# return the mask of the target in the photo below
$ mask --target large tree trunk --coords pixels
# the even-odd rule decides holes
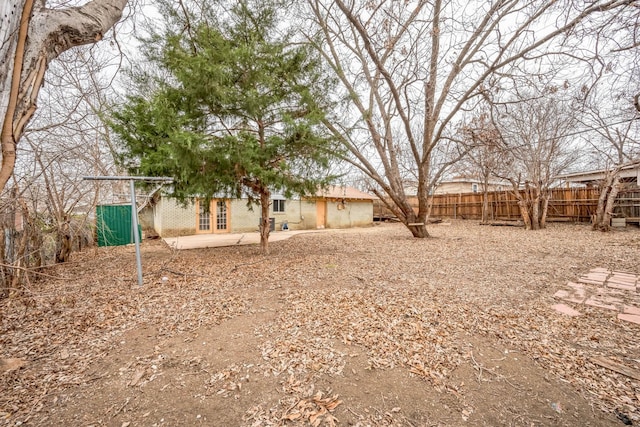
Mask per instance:
[[[614,204],[620,190],[621,182],[618,174],[617,173],[608,196],[604,214],[603,219],[603,224],[606,224],[608,232],[610,225],[613,212]]]
[[[547,191],[542,197],[542,205],[540,221],[541,228],[546,228],[546,221],[548,213],[548,209],[550,197],[550,193]]]
[[[599,230],[603,222],[604,213],[606,204],[607,197],[610,190],[613,175],[607,175],[601,187],[597,205],[596,210],[595,218],[592,225],[594,230]]]
[[[406,215],[406,220],[404,223],[415,238],[425,238],[430,237],[426,227],[427,223],[427,216],[428,208],[419,209],[418,213],[416,214],[412,207]]]
[[[430,237],[426,226],[430,210],[430,199],[425,191],[423,197],[419,191],[418,195],[419,202],[418,213],[414,210],[404,192],[397,191],[393,191],[389,189],[386,190],[388,196],[373,188],[372,191],[381,201],[408,229],[415,238],[426,238]]]
[[[519,188],[519,183],[512,180],[512,188],[511,193],[515,196],[520,212],[521,217],[523,221],[525,229],[529,230],[533,229],[533,222],[531,204],[530,192],[530,188],[528,184],[525,184],[525,188],[521,191]]]
[[[269,253],[268,241],[270,232],[269,210],[270,198],[270,190],[263,190],[260,195],[261,212],[260,233],[260,244],[262,253],[265,255]]]
[[[531,230],[538,230],[541,228],[540,221],[540,198],[538,194],[536,189],[531,189],[530,200],[529,206],[531,210],[530,214],[531,222]]]
[[[549,195],[543,192],[537,187],[526,183],[524,190],[520,191],[514,183],[512,192],[518,201],[517,203],[519,207],[521,216],[526,230],[538,230],[546,228],[546,219],[548,208]]]
[[[615,200],[619,192],[621,183],[619,176],[619,169],[616,168],[607,175],[601,189],[601,192],[599,197],[595,220],[593,224],[593,229],[601,231],[609,231],[612,213]]]
[[[487,186],[486,183],[483,191],[483,195],[482,216],[482,223],[485,224],[489,222],[489,202]]]
[[[489,222],[489,199],[488,195],[489,193],[489,180],[491,172],[488,167],[483,167],[482,171],[483,187],[483,194],[482,217],[482,223],[485,224]]]
[[[26,125],[35,113],[38,93],[43,84],[45,72],[51,60],[72,47],[97,42],[120,19],[127,0],[92,0],[83,6],[60,9],[49,9],[45,7],[45,0],[1,0],[0,5],[0,76],[0,119],[2,123],[0,138],[2,161],[0,167],[0,193],[13,173],[16,160],[16,147]]]
[[[58,224],[58,228],[56,238],[56,246],[55,263],[63,263],[68,261],[70,257],[72,250],[72,237],[69,216],[63,213],[62,216],[62,221]]]
[[[524,223],[525,229],[529,230],[532,228],[531,221],[530,212],[527,206],[527,201],[522,198],[523,199],[519,199],[517,203],[519,207],[521,215],[522,218]]]

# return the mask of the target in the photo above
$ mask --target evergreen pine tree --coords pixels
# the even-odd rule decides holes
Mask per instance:
[[[113,115],[112,127],[120,137],[123,147],[122,161],[130,170],[146,175],[166,175],[175,177],[174,196],[184,201],[195,196],[208,200],[216,194],[224,193],[229,197],[247,196],[250,204],[259,203],[261,210],[261,248],[268,253],[269,207],[272,191],[282,192],[287,196],[314,193],[318,187],[327,184],[329,164],[337,152],[333,141],[322,132],[321,122],[327,105],[325,101],[329,83],[323,76],[319,60],[306,45],[291,43],[288,37],[279,36],[275,8],[267,2],[253,8],[242,2],[231,10],[224,23],[203,19],[187,31],[167,32],[161,40],[148,39],[148,57],[165,78],[156,81],[155,90],[130,97]],[[148,87],[149,75],[139,81],[141,93]]]

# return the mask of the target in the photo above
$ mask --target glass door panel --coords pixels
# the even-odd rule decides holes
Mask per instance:
[[[217,201],[216,206],[216,230],[220,231],[227,230],[228,226],[228,220],[227,216],[228,214],[227,205],[226,201]]]
[[[209,204],[198,199],[197,214],[197,233],[204,233],[211,232],[211,210]]]

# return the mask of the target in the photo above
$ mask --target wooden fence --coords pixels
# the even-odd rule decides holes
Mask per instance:
[[[640,189],[628,191],[619,194],[616,200],[616,208],[614,212],[616,212],[617,216],[627,218],[628,221],[633,222],[640,222]]]
[[[547,221],[590,222],[597,209],[599,190],[595,188],[558,188],[552,190],[552,195],[550,200]],[[483,193],[461,193],[459,194],[439,194],[433,196],[430,214],[432,218],[476,219],[482,219]],[[521,218],[517,200],[511,192],[507,191],[488,192],[489,220],[516,220]],[[640,190],[621,192],[618,196],[614,213],[618,216],[625,217],[637,221],[640,216]],[[392,213],[387,209],[381,201],[374,201],[374,217],[381,219],[393,217]],[[417,198],[410,198],[410,202],[417,212],[418,203]]]

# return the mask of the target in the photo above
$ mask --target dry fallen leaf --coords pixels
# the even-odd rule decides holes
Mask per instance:
[[[234,425],[272,427],[285,420],[291,425],[308,425],[311,416],[322,425],[329,425],[342,415],[328,413],[342,403],[325,390],[317,401],[313,398],[328,378],[342,378],[344,372],[361,373],[365,384],[367,363],[380,374],[395,366],[461,402],[465,393],[450,389],[451,374],[461,363],[469,363],[468,350],[460,346],[460,335],[473,334],[503,345],[534,362],[553,381],[561,380],[588,399],[598,413],[630,408],[629,416],[635,421],[640,415],[637,405],[637,384],[632,380],[588,363],[591,357],[602,356],[633,365],[630,356],[637,353],[634,325],[622,324],[608,314],[588,309],[580,320],[563,319],[549,309],[549,300],[556,290],[602,263],[604,253],[608,267],[637,273],[638,234],[634,228],[614,233],[591,233],[587,226],[555,224],[537,234],[509,227],[479,227],[476,222],[455,222],[445,229],[433,228],[436,239],[414,240],[403,227],[394,225],[297,237],[274,247],[270,258],[258,256],[254,247],[174,252],[160,243],[143,243],[144,288],[135,288],[135,261],[133,248],[101,248],[74,256],[74,262],[53,267],[51,272],[65,279],[35,281],[29,288],[29,300],[0,300],[0,356],[30,361],[0,378],[0,394],[3,411],[12,423],[30,416],[33,425],[70,425],[82,415],[93,420],[89,407],[75,407],[61,396],[81,392],[105,413],[114,413],[120,404],[108,412],[108,392],[124,393],[109,384],[142,384],[145,374],[136,380],[137,366],[149,366],[157,354],[132,362],[123,361],[122,381],[113,381],[119,373],[107,371],[104,355],[121,346],[133,346],[123,335],[150,324],[157,330],[141,342],[151,353],[168,350],[156,340],[174,338],[187,345],[195,345],[202,328],[213,327],[241,317],[250,318],[264,305],[269,318],[255,327],[260,366],[250,373],[258,380],[273,379],[272,400],[261,407],[246,409],[243,398],[225,403],[246,416]],[[191,356],[172,360],[183,374],[201,378],[202,390],[181,389],[181,384],[165,384],[160,390],[178,398],[193,399],[194,393],[208,399],[225,399],[232,384],[242,383],[231,365],[242,365],[241,356],[223,368],[209,369],[206,360]],[[148,408],[126,410],[132,425],[149,424]],[[374,420],[385,408],[363,409],[364,425],[386,425]],[[216,345],[214,355],[228,347],[222,344]],[[68,354],[73,363],[59,363]],[[172,279],[162,284],[163,275]]]
[[[135,387],[140,381],[144,376],[145,372],[145,368],[137,368],[133,376],[128,385],[132,387]]]
[[[0,359],[0,372],[10,372],[21,368],[27,364],[26,360],[19,358],[8,358],[4,359]]]

